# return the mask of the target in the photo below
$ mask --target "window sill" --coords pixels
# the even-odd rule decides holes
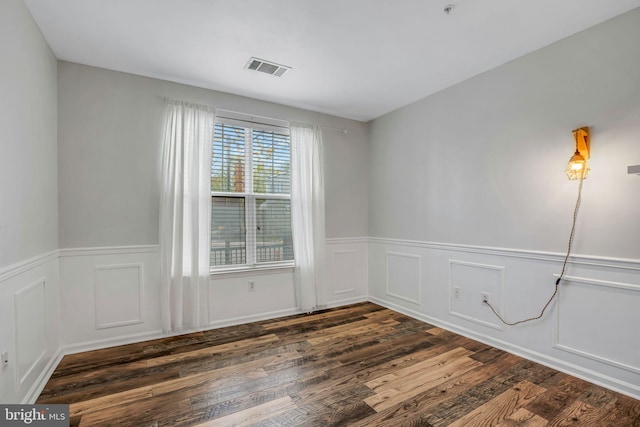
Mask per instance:
[[[270,274],[293,273],[295,268],[293,261],[292,263],[274,264],[269,265],[249,266],[234,267],[213,269],[210,270],[210,279],[218,279],[230,277],[244,276],[254,276]]]

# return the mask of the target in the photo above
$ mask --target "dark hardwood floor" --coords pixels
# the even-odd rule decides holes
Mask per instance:
[[[180,425],[229,426],[545,426],[640,426],[640,401],[622,395],[370,303],[363,303],[310,315],[295,316],[65,356],[38,399],[38,403],[70,403],[71,425],[148,426]]]

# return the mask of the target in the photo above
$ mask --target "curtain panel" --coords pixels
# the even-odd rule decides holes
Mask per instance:
[[[214,113],[206,107],[171,100],[168,104],[168,112],[165,130],[162,163],[161,196],[160,214],[161,298],[162,326],[165,333],[173,333],[198,328],[208,323],[208,296],[211,206],[211,142],[213,137]]]
[[[325,270],[325,217],[323,159],[322,135],[319,126],[312,127],[308,125],[290,124],[292,169],[291,180],[291,209],[293,242],[295,261],[295,282],[296,300],[299,308],[306,312],[314,311],[318,306],[325,305],[327,300],[324,274]]]

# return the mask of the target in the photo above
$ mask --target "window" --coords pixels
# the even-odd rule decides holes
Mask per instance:
[[[294,260],[291,225],[291,155],[288,128],[265,126],[223,118],[216,121],[212,151],[211,186],[212,216],[211,227],[211,253],[210,264],[212,268],[237,267],[256,267],[289,263]]]

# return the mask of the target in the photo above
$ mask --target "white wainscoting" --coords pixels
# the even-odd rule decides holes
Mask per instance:
[[[0,375],[0,400],[4,403],[34,402],[63,355],[161,337],[160,304],[160,278],[159,249],[157,245],[63,249],[51,252],[0,270],[0,352],[7,350],[10,356],[9,368]],[[291,315],[301,312],[296,305],[292,269],[216,277],[210,281],[208,300],[209,327],[217,327]],[[327,239],[327,307],[333,307],[367,300],[367,256],[368,240],[364,238]],[[255,290],[249,292],[248,281],[253,282]]]
[[[398,311],[640,399],[640,342],[633,333],[640,318],[640,260],[572,256],[559,296],[543,319],[529,324],[499,329],[483,323],[489,314],[475,294],[481,289],[497,295],[503,315],[510,321],[536,315],[552,293],[562,260],[562,254],[374,238],[327,239],[327,293],[329,306],[339,306],[368,299]],[[160,317],[159,253],[157,245],[146,246],[69,249],[51,252],[0,270],[0,351],[9,350],[10,366],[0,377],[0,400],[4,403],[34,402],[63,354],[162,337]],[[297,313],[291,270],[269,274],[227,277],[228,282],[212,282],[209,298],[210,328]],[[467,306],[452,304],[452,288],[459,284],[462,298],[470,296]],[[255,291],[248,291],[248,280],[255,281]],[[44,324],[46,344],[41,344]],[[125,303],[123,310],[114,306]]]
[[[327,307],[335,307],[360,302],[367,300],[368,290],[367,282],[368,242],[367,238],[335,238],[327,239],[328,271],[326,275],[327,281]]]
[[[557,321],[554,338],[554,346],[559,349],[640,374],[640,352],[638,348],[639,333],[635,326],[640,325],[640,285],[600,280],[571,276],[565,276],[566,285],[562,287],[556,317]]]
[[[60,315],[58,271],[58,255],[56,250],[30,259],[17,264],[0,269],[0,352],[9,351],[9,366],[0,373],[0,403],[24,403],[33,402],[44,386],[49,376],[61,357],[58,319]]]
[[[118,247],[69,249],[60,250],[61,296],[62,313],[61,318],[62,345],[66,354],[145,340],[162,336],[160,316],[160,287],[159,250],[157,245]]]
[[[258,272],[212,275],[209,284],[209,327],[222,327],[296,314],[300,312],[296,305],[292,268],[284,270],[266,270]],[[251,282],[254,288],[249,288]]]
[[[442,327],[636,398],[640,398],[640,342],[635,331],[640,319],[640,260],[577,256],[570,257],[565,279],[561,282],[559,296],[550,306],[542,319],[512,327],[502,325],[482,302],[480,292],[487,292],[497,309],[507,321],[512,322],[536,316],[553,293],[557,276],[561,269],[564,254],[376,238],[369,238],[369,300]],[[390,289],[402,299],[390,294],[389,276],[407,282]],[[418,280],[422,299],[416,298],[415,283]],[[455,287],[459,287],[459,299],[454,298]],[[418,279],[417,270],[423,273]]]
[[[61,323],[62,345],[66,354],[161,337],[159,249],[157,245],[118,247],[65,249],[59,250],[61,285]],[[207,298],[209,327],[218,327],[284,316],[299,313],[296,303],[292,269],[259,272],[212,275]],[[368,240],[364,238],[327,239],[327,306],[333,307],[367,300],[367,252]],[[253,283],[253,291],[249,290],[249,282]]]
[[[300,313],[296,300],[293,269],[288,270],[268,270],[252,272],[225,273],[211,276],[209,292],[209,325],[214,328],[286,316]],[[326,307],[334,307],[367,300],[367,238],[336,238],[327,240],[327,270],[325,274],[326,289],[319,289],[317,293],[323,293],[322,297],[326,300]],[[253,285],[253,291],[249,285],[250,281]]]
[[[478,303],[484,294],[488,295],[490,303],[500,312],[504,312],[502,302],[504,284],[505,270],[504,266],[498,266],[454,260],[449,260],[450,268],[450,313],[463,319],[498,329],[502,329],[502,325],[494,315]]]

